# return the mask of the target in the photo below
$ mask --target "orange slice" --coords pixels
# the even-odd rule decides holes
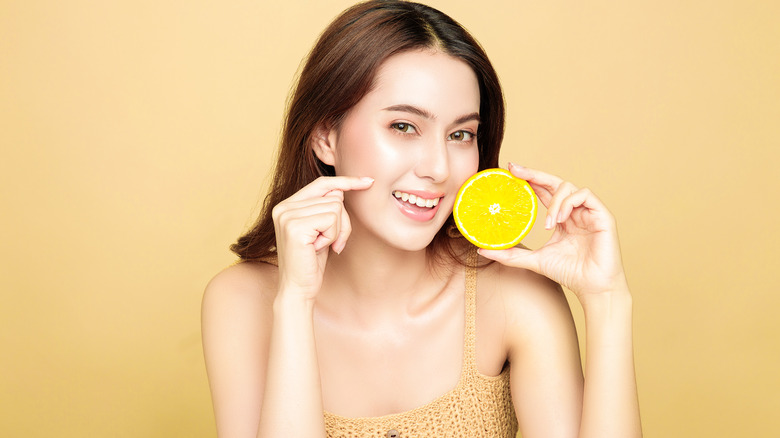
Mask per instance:
[[[456,197],[453,213],[456,225],[462,234],[477,247],[488,249],[505,249],[517,245],[530,231],[535,221],[537,212],[537,199],[530,185],[524,180],[515,177],[509,171],[495,168],[481,171],[469,178],[460,189]]]

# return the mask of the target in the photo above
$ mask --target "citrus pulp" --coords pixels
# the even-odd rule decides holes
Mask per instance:
[[[456,225],[465,238],[478,247],[488,249],[505,249],[517,245],[530,231],[536,218],[537,210],[537,200],[533,190],[527,182],[512,175],[509,171],[495,168],[481,171],[469,178],[460,189],[456,197],[453,212]]]

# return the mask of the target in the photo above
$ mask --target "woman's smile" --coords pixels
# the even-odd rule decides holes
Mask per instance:
[[[439,202],[444,195],[439,193],[419,191],[406,191],[394,190],[393,195],[400,210],[403,214],[411,219],[418,221],[428,221],[434,218],[438,210]]]
[[[345,201],[354,233],[377,238],[384,245],[414,251],[425,249],[450,215],[455,194],[465,180],[478,170],[478,140],[480,97],[476,75],[469,65],[458,59],[441,52],[422,50],[405,52],[389,57],[378,71],[373,89],[352,108],[338,128],[328,131],[328,141],[316,150],[321,161],[334,166],[337,175],[371,177],[376,181],[369,190],[344,193]]]

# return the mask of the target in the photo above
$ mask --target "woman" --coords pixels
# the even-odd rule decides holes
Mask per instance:
[[[614,220],[594,194],[546,173],[510,165],[510,172],[529,182],[548,211],[546,228],[555,230],[549,242],[537,250],[477,251],[453,231],[451,213],[456,192],[466,179],[480,169],[496,167],[504,122],[503,96],[495,72],[481,48],[465,30],[441,12],[414,2],[372,1],[349,8],[325,30],[309,56],[289,105],[273,185],[256,226],[231,247],[243,260],[220,273],[208,284],[203,301],[203,341],[219,437],[306,437],[329,436],[423,437],[460,436],[513,437],[519,429],[524,437],[628,437],[640,435],[631,338],[631,299],[623,272]],[[586,380],[582,375],[577,339],[569,308],[558,283],[574,291],[585,310],[587,337]]]

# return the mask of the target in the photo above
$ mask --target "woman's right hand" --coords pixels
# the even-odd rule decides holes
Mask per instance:
[[[333,177],[320,177],[274,207],[272,214],[275,228],[278,262],[280,291],[294,291],[309,300],[314,300],[321,286],[323,274],[330,247],[338,254],[343,250],[351,230],[349,217],[344,207],[344,191],[355,190],[367,190],[373,183],[373,179],[356,177],[337,176]]]

